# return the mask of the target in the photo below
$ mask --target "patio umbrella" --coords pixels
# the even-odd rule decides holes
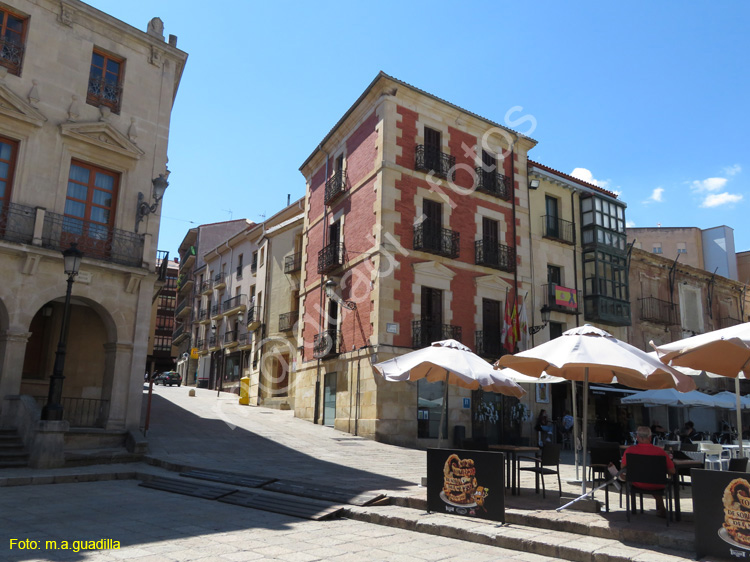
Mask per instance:
[[[438,448],[442,446],[444,417],[447,409],[447,392],[449,384],[470,389],[481,389],[519,398],[526,393],[524,389],[500,371],[493,369],[492,365],[473,353],[469,348],[455,340],[450,339],[432,343],[432,345],[373,365],[374,369],[389,381],[415,381],[423,378],[430,382],[445,381],[439,433]]]
[[[688,407],[712,407],[716,405],[713,396],[700,392],[696,390],[683,393],[672,388],[666,389],[658,389],[646,390],[621,399],[620,403],[624,405],[641,404],[648,406],[673,406],[677,407],[681,406]]]
[[[651,357],[645,352],[615,338],[607,332],[590,325],[585,325],[564,332],[561,336],[526,351],[501,357],[495,367],[508,367],[528,375],[539,376],[545,371],[549,374],[584,383],[583,441],[584,445],[582,489],[582,494],[586,494],[586,460],[585,449],[587,442],[588,382],[610,383],[615,380],[621,384],[640,389],[676,388],[684,392],[696,389],[694,381],[689,377]]]
[[[739,377],[744,373],[745,377],[750,376],[750,323],[744,323],[738,325],[698,335],[662,345],[657,346],[650,341],[662,361],[676,367],[686,367],[735,379],[735,402],[738,432],[742,433],[741,410],[741,399],[739,385]],[[741,456],[743,453],[742,438],[739,438]]]

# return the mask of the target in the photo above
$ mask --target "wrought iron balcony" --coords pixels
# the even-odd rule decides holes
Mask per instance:
[[[240,294],[233,297],[224,301],[222,307],[224,314],[228,314],[235,311],[245,310],[246,306],[245,301],[245,295]]]
[[[213,289],[210,281],[206,280],[208,281],[203,281],[200,288],[200,292],[202,295],[206,295],[211,293]]]
[[[285,266],[284,270],[286,274],[291,273],[301,270],[302,254],[303,253],[299,252],[285,258]]]
[[[198,323],[204,323],[210,320],[209,312],[208,309],[200,309],[198,310],[197,319]]]
[[[0,65],[5,66],[11,74],[20,76],[23,60],[25,48],[23,44],[16,41],[12,38],[4,37],[0,39]]]
[[[725,317],[720,317],[720,328],[726,328],[737,325],[743,323],[739,318],[735,318],[729,316]]]
[[[502,333],[498,331],[487,331],[481,330],[475,332],[475,339],[476,353],[481,357],[493,359],[499,358],[503,355],[507,354],[507,352],[502,345]]]
[[[551,215],[545,215],[542,217],[543,223],[543,237],[553,239],[568,244],[575,244],[575,225],[573,222],[567,221]]]
[[[236,277],[238,280],[243,278],[243,268],[241,265],[236,267]]]
[[[211,314],[210,314],[212,318],[221,316],[221,310],[219,305],[215,304],[211,306]]]
[[[247,311],[247,326],[248,330],[254,330],[259,327],[262,322],[262,311],[260,305],[254,305],[249,307]]]
[[[236,331],[228,331],[224,333],[223,341],[226,347],[232,344],[237,344],[237,338],[238,332]]]
[[[75,242],[86,258],[97,259],[128,266],[141,267],[143,256],[143,239],[136,233],[112,228],[95,222],[70,217],[47,211],[44,216],[44,222],[42,238],[42,246],[46,248],[61,251],[70,247],[71,243]]]
[[[292,330],[299,317],[299,311],[294,311],[285,313],[279,315],[279,331],[282,332]]]
[[[335,329],[328,329],[314,336],[313,358],[323,358],[340,354],[339,350],[341,343],[341,333]]]
[[[223,272],[214,275],[213,282],[213,288],[216,289],[220,289],[225,287],[226,285],[226,281],[225,276]]]
[[[512,193],[511,179],[495,170],[491,171],[487,171],[480,167],[475,168],[476,178],[476,190],[495,196],[506,201],[510,200]]]
[[[412,347],[417,348],[427,347],[433,342],[448,339],[453,339],[460,342],[462,338],[462,328],[459,326],[448,325],[428,320],[414,320],[412,323]]]
[[[198,339],[196,343],[196,348],[200,351],[205,349],[207,343],[205,339]]]
[[[181,260],[179,266],[180,271],[193,265],[196,259],[195,250],[195,246],[190,246],[185,253],[181,256]]]
[[[192,308],[189,305],[189,300],[185,299],[178,305],[174,312],[174,316],[179,318],[184,316],[188,316]]]
[[[639,299],[641,310],[640,309],[641,320],[666,325],[666,326],[679,324],[679,313],[677,305],[654,297],[647,297]]]
[[[0,239],[11,242],[25,244],[31,244],[33,240],[34,227],[36,214],[35,208],[13,203],[3,203],[0,212]]]
[[[573,289],[550,283],[542,286],[543,306],[548,307],[550,311],[556,311],[571,314],[578,314],[581,300],[581,292]]]
[[[420,250],[426,252],[451,258],[458,258],[460,249],[460,234],[449,229],[432,227],[425,221],[414,227],[414,237],[413,244],[414,250]]]
[[[331,243],[318,252],[318,274],[326,274],[335,270],[344,264],[345,254],[345,248],[343,243]]]
[[[96,106],[106,106],[110,108],[112,113],[119,114],[122,94],[122,87],[119,83],[103,79],[101,76],[90,75],[89,79],[87,95],[87,103]]]
[[[251,273],[254,274],[257,272],[258,267],[258,263],[257,261],[253,261],[251,264]]]
[[[237,339],[238,343],[241,348],[246,348],[252,346],[252,333],[244,332],[239,334]]]
[[[345,171],[342,170],[332,176],[326,181],[325,190],[324,201],[326,205],[330,204],[346,191],[346,183],[347,177]]]
[[[177,281],[177,291],[182,294],[190,290],[194,285],[193,276],[187,273],[182,273],[179,277]]]
[[[516,267],[516,257],[515,248],[487,240],[477,240],[475,243],[475,264],[484,266],[508,272],[513,272]]]
[[[450,174],[450,179],[453,180],[454,176],[455,157],[431,147],[425,147],[425,145],[417,145],[415,151],[415,169],[429,173],[431,171],[435,176],[447,179]]]
[[[208,342],[208,349],[218,349],[219,347],[219,340],[217,336],[213,335],[209,337]]]
[[[181,324],[176,327],[172,334],[172,345],[177,345],[182,342],[186,339],[190,337],[190,331],[185,329],[185,324]]]

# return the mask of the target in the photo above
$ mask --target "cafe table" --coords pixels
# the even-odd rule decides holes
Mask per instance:
[[[520,469],[518,459],[518,453],[532,453],[536,454],[540,451],[540,447],[497,444],[488,446],[489,450],[498,451],[505,453],[506,469],[506,487],[510,489],[513,496],[519,494],[520,482]]]

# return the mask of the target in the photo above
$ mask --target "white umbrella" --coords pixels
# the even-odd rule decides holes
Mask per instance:
[[[658,389],[646,390],[621,399],[620,403],[624,405],[641,404],[648,406],[669,406],[702,407],[711,407],[715,405],[714,397],[696,390],[683,393],[671,388],[667,389]]]
[[[728,391],[723,391],[712,396],[715,407],[727,409],[736,409],[736,394]],[[750,396],[740,396],[740,405],[741,409],[750,409]]]
[[[738,432],[742,433],[741,408],[741,400],[739,384],[739,377],[743,374],[750,377],[750,323],[744,323],[734,326],[714,331],[658,346],[650,342],[657,352],[662,361],[676,367],[686,367],[735,379],[735,403]],[[739,439],[741,456],[743,452],[742,439]]]
[[[495,365],[499,367],[509,367],[528,375],[539,376],[545,371],[551,375],[584,382],[583,442],[585,447],[587,443],[588,382],[611,383],[616,379],[619,383],[636,388],[675,388],[684,392],[695,389],[695,382],[689,377],[651,357],[645,352],[615,338],[607,332],[589,325],[565,331],[561,336],[526,351],[501,357]],[[585,476],[582,480],[582,494],[586,494],[586,481]],[[586,454],[583,458],[583,474],[586,474]]]
[[[522,387],[498,370],[493,369],[492,365],[473,353],[469,348],[457,341],[451,339],[432,343],[430,347],[420,349],[392,359],[372,365],[387,381],[415,381],[423,378],[430,382],[445,381],[443,401],[439,433],[438,447],[442,446],[444,416],[447,408],[448,384],[470,389],[481,389],[519,398],[527,393]]]

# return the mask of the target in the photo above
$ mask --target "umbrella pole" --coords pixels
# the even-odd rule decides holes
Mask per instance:
[[[440,422],[438,448],[442,448],[443,432],[444,424],[444,420],[447,414],[448,387],[449,381],[449,374],[446,369],[446,377],[444,383],[443,406]]]
[[[573,434],[571,442],[574,455],[574,461],[576,473],[576,481],[580,480],[579,469],[579,463],[577,443],[578,443],[578,433],[579,429],[578,424],[576,388],[576,382],[571,380],[572,408],[572,413],[574,422],[573,429]]]
[[[738,441],[739,447],[739,455],[740,457],[744,456],[743,451],[742,423],[741,410],[741,400],[740,389],[739,372],[735,380],[736,409],[737,423]]]
[[[587,462],[587,456],[588,410],[588,394],[589,372],[588,366],[586,367],[584,377],[583,400],[583,425],[582,432],[583,430],[582,445],[582,468],[583,472],[582,477],[582,495],[586,495],[586,490],[587,478],[586,474]]]

